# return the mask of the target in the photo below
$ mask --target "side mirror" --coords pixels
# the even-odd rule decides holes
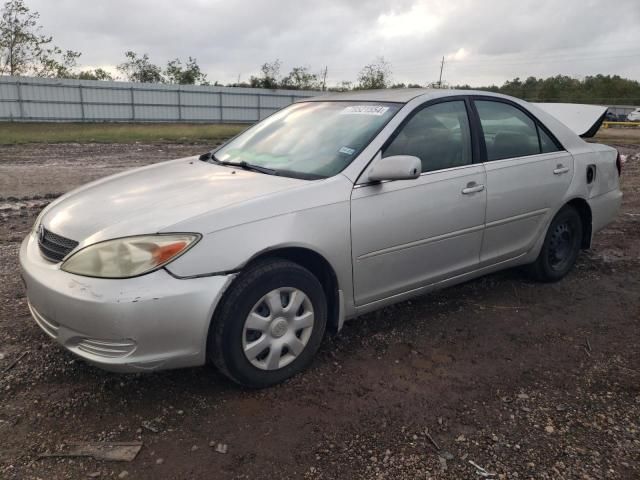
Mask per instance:
[[[397,155],[382,158],[381,153],[378,153],[369,171],[368,180],[371,181],[394,180],[404,180],[415,179],[419,177],[421,173],[421,162],[418,157],[406,155]]]

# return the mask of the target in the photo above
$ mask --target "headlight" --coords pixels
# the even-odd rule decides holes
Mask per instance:
[[[159,234],[128,237],[100,242],[86,247],[73,254],[62,264],[61,269],[69,273],[86,276],[104,278],[126,278],[138,276],[160,268],[184,253],[200,239],[200,234]]]

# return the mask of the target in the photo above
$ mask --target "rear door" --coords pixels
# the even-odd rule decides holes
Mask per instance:
[[[355,304],[361,306],[432,283],[476,268],[478,264],[486,204],[485,173],[482,163],[473,163],[474,151],[468,113],[468,103],[462,98],[419,107],[398,129],[382,150],[382,156],[411,155],[421,158],[422,174],[418,179],[357,184],[352,192],[352,245]]]
[[[491,97],[474,97],[474,104],[480,125],[482,149],[487,178],[487,201],[486,224],[480,257],[480,265],[484,266],[517,257],[527,252],[542,233],[548,220],[563,199],[572,179],[574,166],[573,158],[538,120],[515,103]]]

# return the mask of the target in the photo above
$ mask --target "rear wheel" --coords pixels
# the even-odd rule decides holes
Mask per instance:
[[[529,266],[529,272],[537,281],[552,282],[562,279],[572,268],[579,254],[583,229],[579,213],[571,205],[565,205],[556,215],[552,221],[546,234],[545,240],[539,255],[535,262]]]
[[[254,388],[266,387],[280,382],[307,368],[319,348],[326,328],[327,316],[326,300],[322,286],[313,274],[299,265],[286,260],[272,259],[254,265],[240,275],[224,298],[215,316],[209,336],[209,356],[218,369],[237,383]]]

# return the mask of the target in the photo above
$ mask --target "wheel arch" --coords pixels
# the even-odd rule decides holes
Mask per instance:
[[[240,273],[258,262],[268,259],[281,259],[288,260],[305,268],[311,272],[318,280],[322,285],[327,301],[327,326],[331,333],[336,333],[340,330],[342,322],[341,302],[338,278],[334,268],[326,258],[316,251],[305,246],[295,246],[280,246],[261,251],[249,259],[240,270]],[[233,287],[235,280],[227,287],[227,293]]]
[[[581,243],[581,249],[588,249],[591,247],[592,235],[592,213],[591,208],[586,200],[580,197],[576,197],[568,201],[565,205],[569,205],[576,209],[580,217],[583,227]]]

